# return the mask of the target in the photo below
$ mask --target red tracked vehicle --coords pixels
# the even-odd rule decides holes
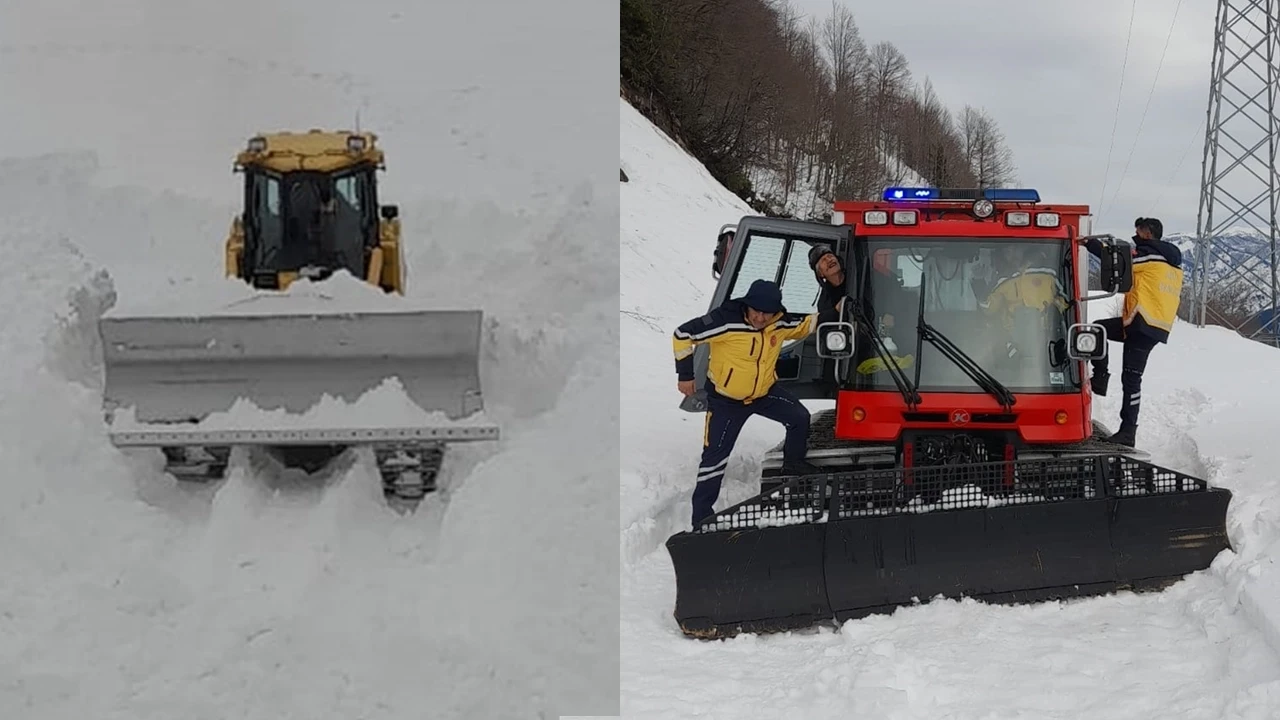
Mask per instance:
[[[1103,248],[1098,275],[1102,294],[1088,295],[1090,257],[1078,241],[1088,233],[1089,206],[1044,204],[1035,190],[889,188],[881,201],[835,202],[831,224],[750,216],[720,230],[713,267],[718,283],[711,307],[742,294],[754,279],[778,281],[789,312],[813,312],[821,290],[807,262],[811,247],[828,245],[845,265],[847,302],[841,319],[786,349],[776,368],[779,383],[804,400],[835,400],[836,407],[813,416],[807,460],[830,473],[806,477],[780,476],[781,446],[765,456],[760,495],[726,509],[667,541],[677,579],[676,618],[686,634],[703,637],[794,628],[829,619],[844,620],[939,596],[1017,602],[1164,586],[1207,565],[1228,545],[1224,519],[1231,492],[1151,463],[1144,452],[1106,442],[1109,432],[1093,419],[1087,360],[1107,352],[1104,330],[1087,320],[1086,303],[1128,290],[1132,283],[1131,247],[1111,236],[1096,236]],[[700,386],[705,375],[706,347],[694,356]],[[692,412],[702,408],[696,395],[682,406]]]

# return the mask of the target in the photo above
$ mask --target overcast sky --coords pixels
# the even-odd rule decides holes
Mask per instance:
[[[1150,215],[1163,219],[1167,232],[1195,232],[1216,0],[1138,0],[1109,172],[1107,166],[1131,7],[1131,0],[963,0],[905,0],[893,3],[839,1],[851,9],[867,47],[889,40],[907,57],[914,80],[930,79],[940,99],[956,112],[966,103],[987,109],[1001,127],[1013,152],[1020,186],[1037,188],[1046,200],[1089,204],[1094,212],[1094,229],[1130,236],[1134,217]],[[796,8],[823,21],[830,13],[832,0],[791,0]],[[1169,46],[1135,147],[1135,137],[1177,6],[1178,11]]]

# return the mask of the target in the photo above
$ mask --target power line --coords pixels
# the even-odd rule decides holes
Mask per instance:
[[[1142,132],[1143,126],[1154,94],[1176,23],[1177,17],[1183,0],[1178,0],[1167,34],[1166,39],[1153,81],[1150,88],[1137,130],[1116,189],[1107,205],[1113,204],[1121,189]],[[1105,205],[1099,207],[1099,215],[1101,215]]]
[[[1136,0],[1133,0],[1126,39],[1125,50],[1120,76],[1120,80],[1113,122],[1113,126],[1106,164],[1104,168],[1104,178],[1099,201],[1099,208],[1104,203],[1105,197],[1106,184],[1110,169],[1110,163],[1114,145],[1119,116],[1120,107],[1123,96],[1124,75],[1126,70],[1134,19],[1136,11]]]
[[[1204,119],[1202,118],[1198,124],[1195,131],[1174,168],[1166,177],[1172,183],[1176,178],[1178,173],[1191,149],[1197,145],[1199,141],[1203,140]],[[1165,191],[1162,190],[1156,198],[1148,212],[1153,214],[1158,212],[1159,204],[1163,197]]]

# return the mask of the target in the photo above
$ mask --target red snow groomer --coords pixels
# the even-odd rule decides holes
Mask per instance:
[[[814,312],[821,289],[807,259],[814,245],[828,245],[844,265],[846,302],[841,319],[786,349],[776,367],[778,381],[802,400],[835,400],[835,408],[813,415],[807,460],[829,473],[782,477],[780,445],[766,456],[760,493],[667,540],[677,582],[675,617],[687,636],[709,637],[797,628],[828,620],[842,621],[941,596],[1000,602],[1031,602],[1116,591],[1159,589],[1208,566],[1228,542],[1224,521],[1232,493],[1182,473],[1154,465],[1144,452],[1107,442],[1109,430],[1092,420],[1088,362],[1108,350],[1104,330],[1087,320],[1086,303],[1125,292],[1133,285],[1131,245],[1104,234],[1097,293],[1089,295],[1090,255],[1078,242],[1087,232],[1089,206],[1042,204],[1035,190],[889,188],[881,201],[835,202],[832,224],[749,216],[719,235],[713,270],[718,282],[711,307],[743,294],[754,279],[778,281],[788,312]],[[708,348],[700,346],[695,357],[699,386],[705,377]]]

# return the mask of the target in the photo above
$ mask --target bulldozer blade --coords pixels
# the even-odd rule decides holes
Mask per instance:
[[[864,617],[942,596],[1008,604],[1097,595],[1120,590],[1161,589],[1190,573],[1206,569],[1229,544],[1225,524],[1231,492],[1175,472],[1121,455],[1073,460],[1082,491],[1056,500],[1025,493],[976,506],[922,511],[900,504],[874,508],[864,502],[866,489],[878,483],[903,490],[903,469],[840,473],[796,479],[714,515],[697,528],[671,536],[666,543],[677,581],[675,617],[685,635],[713,639],[743,632],[774,632]],[[965,475],[1004,478],[1012,465],[1021,476],[1042,479],[1063,469],[1063,461],[1029,460],[966,466]],[[923,469],[913,469],[905,487],[928,481]]]
[[[250,315],[103,317],[100,322],[105,368],[104,406],[109,412],[132,407],[137,423],[197,423],[210,414],[228,410],[242,397],[261,408],[301,415],[327,395],[351,403],[390,378],[398,379],[409,399],[425,412],[439,411],[455,420],[483,409],[479,370],[482,311],[439,311],[266,314]],[[352,429],[334,429],[334,442],[351,440],[361,431],[359,421],[352,419]],[[431,439],[448,439],[450,424],[427,433]],[[424,430],[401,427],[400,438],[420,437]],[[153,444],[139,440],[129,443],[128,433],[116,433],[112,438],[126,444]],[[283,427],[272,441],[288,443],[290,430]],[[298,437],[295,442],[310,442],[314,438]]]

